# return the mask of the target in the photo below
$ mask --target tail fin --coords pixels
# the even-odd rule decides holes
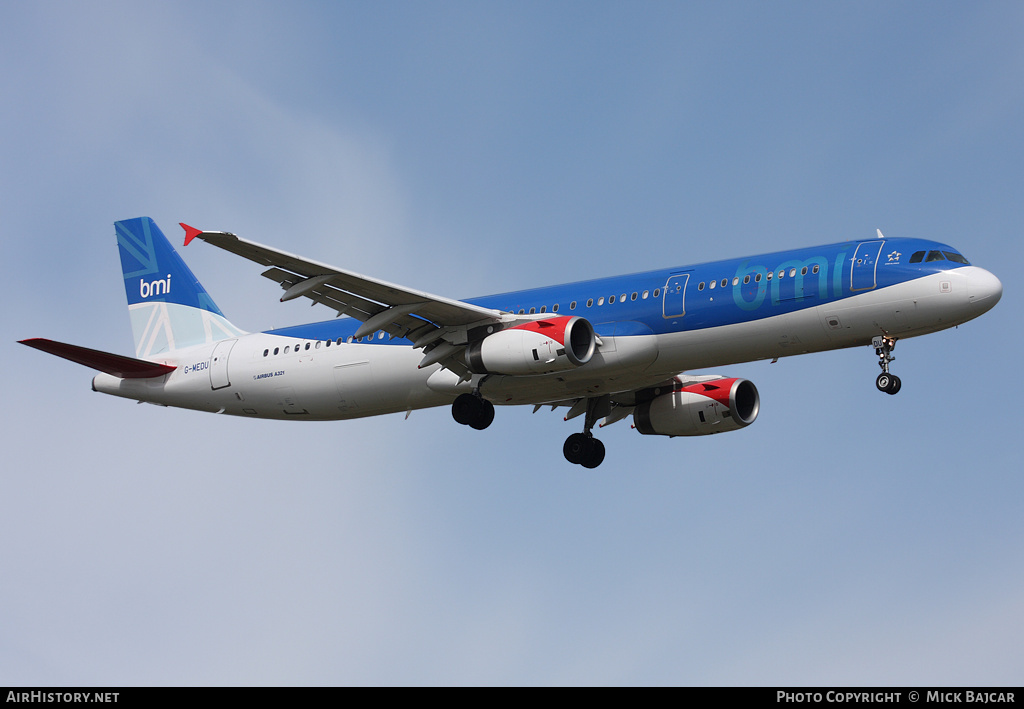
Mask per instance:
[[[115,227],[137,357],[146,358],[182,348],[236,337],[245,333],[229,322],[154,222],[148,216],[115,222]]]

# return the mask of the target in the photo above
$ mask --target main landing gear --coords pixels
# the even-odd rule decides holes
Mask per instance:
[[[567,438],[563,446],[563,454],[570,463],[579,464],[586,468],[591,469],[595,468],[603,462],[605,455],[605,445],[598,439],[594,438],[589,431],[585,433],[574,433]]]
[[[495,416],[495,410],[492,403],[480,395],[478,391],[473,393],[465,393],[458,396],[452,404],[452,416],[459,423],[478,430],[486,429],[493,421]]]
[[[876,353],[879,357],[879,365],[883,372],[876,379],[876,389],[894,396],[901,388],[901,381],[899,377],[889,372],[889,364],[896,359],[891,353],[895,347],[896,339],[888,336],[875,336],[872,341],[872,345],[876,348]]]
[[[588,399],[585,418],[584,431],[570,435],[566,440],[563,446],[563,454],[570,463],[577,464],[589,469],[595,468],[601,464],[605,457],[605,446],[601,441],[593,437],[591,430],[598,418],[608,415],[610,411],[610,398],[606,395]]]
[[[570,462],[592,470],[601,464],[605,457],[605,447],[601,441],[593,437],[591,430],[598,418],[608,415],[611,408],[608,395],[588,399],[586,403],[586,413],[584,431],[570,435],[566,440],[563,447],[563,455]],[[494,405],[480,394],[478,388],[472,393],[464,393],[457,396],[452,405],[452,415],[456,422],[478,430],[486,429],[494,420],[495,412]]]

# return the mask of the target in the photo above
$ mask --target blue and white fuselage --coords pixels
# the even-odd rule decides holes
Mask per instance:
[[[566,441],[566,458],[593,468],[595,455],[590,429],[600,416],[610,423],[633,414],[640,432],[689,435],[741,428],[757,415],[757,392],[748,382],[712,377],[688,377],[680,373],[737,363],[873,344],[882,361],[878,387],[893,393],[900,385],[887,369],[897,339],[927,334],[967,322],[994,307],[1001,295],[1000,280],[947,245],[927,240],[900,238],[847,242],[454,301],[432,296],[311,262],[218,232],[185,231],[271,268],[263,274],[283,285],[286,298],[303,296],[354,316],[257,333],[244,334],[226,320],[151,221],[118,222],[126,284],[139,359],[175,368],[158,376],[98,374],[93,383],[94,390],[147,402],[250,417],[301,420],[345,419],[452,404],[456,419],[480,429],[476,400],[489,405],[558,404],[586,417],[583,437]],[[145,268],[126,262],[125,251],[144,251],[148,239],[151,258]],[[195,285],[200,294],[190,300],[175,290]],[[733,392],[715,393],[718,381]]]

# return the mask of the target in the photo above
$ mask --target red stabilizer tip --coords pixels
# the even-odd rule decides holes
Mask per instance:
[[[186,234],[184,246],[188,246],[191,241],[197,236],[202,233],[202,230],[192,227],[184,223],[179,223],[181,227],[185,230]]]

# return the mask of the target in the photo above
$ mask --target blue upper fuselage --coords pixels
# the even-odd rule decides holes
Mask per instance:
[[[465,302],[516,314],[531,315],[538,314],[577,315],[591,321],[599,335],[659,334],[727,325],[755,320],[832,302],[939,272],[970,265],[956,249],[930,240],[900,238],[854,241],[605,278],[469,299]],[[268,331],[273,335],[324,340],[351,337],[360,323],[350,317]],[[375,333],[360,340],[409,346],[409,340],[384,338]]]

